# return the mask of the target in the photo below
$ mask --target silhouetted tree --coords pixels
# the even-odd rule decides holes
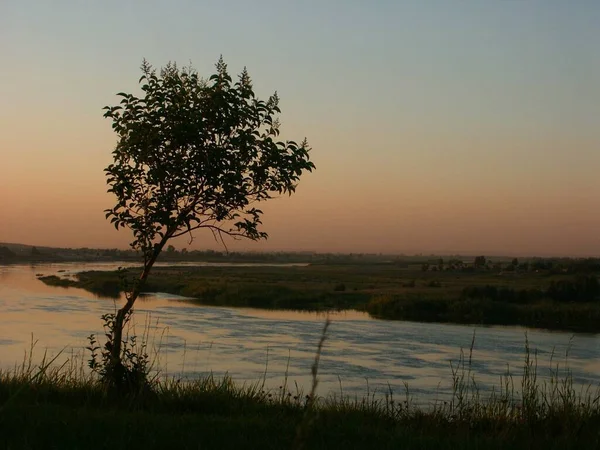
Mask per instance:
[[[114,162],[105,169],[109,191],[117,197],[117,204],[106,212],[106,216],[116,228],[129,228],[133,234],[132,248],[143,254],[143,270],[134,286],[126,292],[126,301],[115,317],[111,341],[110,369],[123,371],[121,346],[123,325],[165,244],[171,239],[199,229],[209,230],[224,245],[223,236],[256,240],[267,238],[267,234],[260,230],[262,212],[255,204],[269,199],[276,194],[293,194],[302,173],[313,170],[315,166],[309,159],[308,142],[279,141],[279,99],[276,93],[265,101],[256,98],[248,72],[244,69],[236,82],[232,81],[222,57],[216,65],[217,72],[204,81],[192,67],[181,69],[170,63],[157,73],[144,59],[140,81],[142,96],[124,93],[117,94],[121,99],[119,105],[105,107],[105,117],[110,119],[119,140],[113,154]]]
[[[480,268],[485,266],[486,264],[486,257],[484,256],[477,256],[476,258],[475,256],[474,262],[473,264],[475,268]]]

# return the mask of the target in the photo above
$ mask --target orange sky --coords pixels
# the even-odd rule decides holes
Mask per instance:
[[[443,253],[454,252],[521,255],[600,255],[600,176],[600,87],[600,55],[598,51],[600,8],[593,5],[567,15],[558,1],[541,8],[509,2],[483,8],[456,7],[441,15],[439,8],[397,6],[377,1],[370,7],[340,3],[314,16],[309,9],[280,10],[282,24],[288,17],[303,18],[305,26],[316,31],[310,36],[283,32],[280,27],[239,38],[235,22],[224,40],[209,39],[218,32],[212,16],[221,14],[216,4],[194,25],[181,10],[128,10],[116,19],[116,3],[96,12],[58,4],[51,10],[42,2],[7,2],[0,11],[3,66],[0,83],[0,241],[67,247],[126,247],[131,237],[125,232],[116,232],[104,219],[103,210],[111,205],[102,170],[108,163],[116,140],[100,108],[116,102],[115,92],[135,90],[142,56],[159,66],[172,59],[185,63],[191,60],[205,76],[222,52],[234,73],[247,64],[261,97],[278,88],[282,100],[284,137],[309,138],[317,171],[302,178],[297,194],[263,205],[268,242],[232,244],[231,249],[411,253]],[[135,24],[130,36],[120,28],[129,16],[156,22],[156,28]],[[210,234],[197,233],[192,248],[218,248]],[[181,24],[173,33],[160,34],[160,24],[169,19]],[[274,42],[271,58],[256,48],[262,42]],[[247,13],[259,17],[268,2]],[[102,34],[113,26],[118,31],[115,38]],[[187,242],[181,239],[174,244],[181,249]]]

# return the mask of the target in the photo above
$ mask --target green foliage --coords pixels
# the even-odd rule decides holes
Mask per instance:
[[[515,289],[505,286],[490,285],[480,286],[475,285],[473,286],[468,286],[463,289],[461,296],[468,299],[486,299],[494,301],[503,302],[522,304],[537,302],[545,298],[546,296],[545,292],[540,289]]]
[[[476,268],[481,268],[485,266],[487,261],[485,256],[481,255],[483,256],[479,256],[475,257],[473,265]]]
[[[570,303],[575,302],[584,303],[595,302],[600,299],[600,284],[596,276],[578,276],[573,279],[566,279],[552,280],[547,289],[516,289],[505,286],[490,285],[480,286],[468,286],[463,289],[461,297],[473,299],[488,299],[496,301],[522,304],[538,302],[546,298],[563,303]]]
[[[365,306],[366,311],[375,317],[387,319],[466,324],[503,325],[519,325],[538,328],[584,332],[598,332],[600,320],[600,306],[596,303],[564,303],[545,301],[523,304],[495,301],[485,298],[456,298],[442,293],[437,295],[427,294],[378,295],[373,297]]]
[[[112,163],[105,170],[109,191],[117,197],[117,204],[104,212],[116,229],[129,228],[133,234],[132,249],[143,253],[144,267],[138,281],[125,291],[126,303],[116,314],[110,328],[108,367],[104,375],[116,377],[112,384],[121,385],[123,376],[129,370],[119,359],[127,356],[121,349],[124,322],[141,291],[156,260],[169,240],[198,229],[207,229],[225,245],[222,235],[255,240],[268,237],[260,228],[262,211],[255,206],[276,194],[293,193],[303,172],[312,170],[316,167],[309,159],[309,148],[306,138],[300,145],[293,141],[279,141],[279,99],[276,93],[264,101],[256,98],[248,72],[244,69],[234,84],[221,57],[216,66],[216,73],[204,81],[192,67],[180,69],[171,63],[157,73],[145,60],[141,66],[142,75],[139,81],[143,96],[119,92],[120,104],[106,107],[104,117],[112,120],[112,127],[118,137]],[[171,245],[167,253],[174,254],[176,249]]]
[[[85,348],[91,353],[88,362],[88,367],[100,377],[101,382],[117,392],[137,395],[150,388],[150,363],[147,351],[147,344],[144,337],[139,344],[137,335],[126,336],[122,343],[121,352],[122,350],[121,364],[117,365],[112,364],[111,357],[111,351],[114,345],[115,314],[106,314],[102,316],[106,340],[102,348],[93,333],[88,338],[89,345]],[[131,319],[131,310],[125,317],[125,324]]]
[[[600,294],[600,284],[596,276],[579,276],[574,280],[560,280],[552,282],[548,290],[548,296],[556,301],[567,302],[587,302],[599,300]]]
[[[221,58],[216,66],[217,72],[204,81],[192,67],[180,69],[174,64],[169,64],[158,73],[145,61],[142,65],[141,97],[124,93],[117,94],[123,98],[118,105],[105,107],[105,117],[111,119],[119,140],[113,153],[114,161],[105,170],[110,191],[117,196],[117,204],[105,213],[116,228],[126,227],[132,230],[134,237],[131,247],[140,250],[148,257],[155,249],[155,239],[165,240],[201,228],[207,228],[220,238],[224,235],[254,239],[267,238],[266,233],[259,230],[262,212],[253,205],[271,198],[274,194],[293,193],[302,173],[316,167],[309,160],[309,147],[305,139],[300,145],[293,141],[279,141],[279,98],[275,92],[267,101],[256,98],[250,77],[245,69],[234,83],[225,64]]]
[[[409,281],[402,283],[402,287],[407,288],[415,288],[416,286],[416,280],[414,279],[410,279]]]
[[[335,293],[336,292],[342,292],[346,291],[346,287],[344,283],[339,283],[335,285],[333,289]]]

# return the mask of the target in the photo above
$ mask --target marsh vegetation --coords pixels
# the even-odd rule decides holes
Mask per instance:
[[[513,325],[570,331],[595,332],[600,330],[600,289],[596,265],[573,261],[569,265],[537,268],[532,263],[520,269],[459,267],[444,265],[438,270],[424,269],[424,264],[369,263],[347,263],[311,264],[303,266],[247,266],[157,267],[145,287],[146,292],[162,292],[190,297],[193,302],[210,305],[318,311],[354,309],[367,312],[374,317],[383,319],[491,325]],[[52,285],[81,287],[99,295],[116,297],[123,289],[123,280],[133,282],[133,271],[129,269],[124,271],[93,271],[78,273],[75,279],[65,279],[57,276],[41,277],[42,281]]]
[[[218,379],[211,375],[187,382],[174,378],[155,378],[144,388],[117,395],[75,359],[53,364],[58,358],[37,366],[28,361],[10,371],[0,372],[0,426],[3,445],[7,448],[36,448],[52,444],[58,448],[148,448],[162,446],[185,448],[401,448],[520,449],[592,449],[599,445],[600,393],[596,387],[576,386],[567,367],[557,363],[550,380],[539,381],[536,353],[525,343],[525,358],[520,366],[507,371],[491,394],[480,393],[470,350],[461,353],[447,371],[453,386],[452,397],[424,408],[415,406],[408,385],[405,396],[397,398],[392,394],[345,397],[342,390],[326,397],[314,397],[283,379],[279,389],[265,389],[264,380],[238,386],[228,377]],[[98,431],[111,429],[110,434]]]

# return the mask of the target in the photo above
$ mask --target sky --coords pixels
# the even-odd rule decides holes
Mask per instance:
[[[126,248],[132,236],[126,231],[115,231],[102,212],[115,201],[106,191],[104,172],[117,140],[101,107],[118,103],[117,91],[136,92],[142,58],[159,67],[172,60],[182,65],[191,62],[202,75],[210,75],[221,53],[234,74],[247,66],[258,95],[265,98],[277,89],[281,99],[283,136],[299,140],[308,137],[317,171],[303,176],[295,196],[275,199],[262,205],[267,242],[230,242],[230,249],[262,251],[285,250],[342,252],[600,256],[600,26],[600,3],[596,0],[408,1],[306,0],[302,1],[232,0],[208,1],[83,1],[1,0],[0,13],[0,241],[52,246]],[[191,246],[184,238],[174,243],[177,248],[219,248],[210,234],[195,233]]]

